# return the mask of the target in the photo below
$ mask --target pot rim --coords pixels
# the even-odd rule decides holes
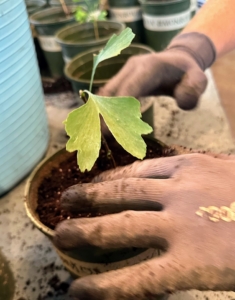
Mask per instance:
[[[154,5],[158,5],[156,6],[163,5],[161,6],[166,5],[180,3],[186,0],[172,0],[158,1],[138,0],[141,5],[145,5],[147,6]]]
[[[69,80],[78,81],[78,79],[72,75],[70,74],[69,69],[73,64],[76,61],[81,57],[87,54],[92,53],[93,53],[102,49],[101,47],[95,47],[97,48],[93,48],[80,53],[73,58],[66,66],[65,64],[64,73],[65,75]],[[145,49],[149,51],[149,53],[151,53],[155,52],[153,49],[148,46],[142,44],[136,43],[132,43],[127,49],[133,47],[135,47]],[[93,83],[98,85],[101,84],[108,82],[108,80],[94,80]],[[87,84],[89,84],[90,80],[83,79],[79,79],[79,82]]]
[[[89,41],[83,42],[67,42],[58,36],[60,35],[67,30],[76,27],[80,27],[84,26],[88,24],[93,24],[89,22],[85,22],[87,23],[79,24],[79,23],[66,26],[67,27],[64,27],[58,31],[57,32],[55,36],[57,44],[58,43],[64,45],[76,46],[79,45],[83,46],[88,45],[93,45],[95,46],[101,44],[106,41],[108,41],[111,35],[98,40],[93,39]],[[125,29],[126,25],[122,22],[110,20],[106,20],[108,21],[99,21],[96,23],[101,24],[119,24],[121,25],[119,31],[120,32]]]
[[[37,18],[40,16],[44,16],[46,12],[49,16],[49,13],[47,12],[56,13],[63,12],[63,11],[62,7],[51,7],[42,10],[38,12],[36,12],[29,17],[29,20],[31,24],[36,25],[51,25],[60,23],[67,23],[67,22],[72,20],[75,19],[74,15],[72,15],[68,18],[62,18],[62,20],[58,21],[49,21],[51,20],[43,21],[39,21]],[[76,6],[71,6],[71,5],[67,7],[74,8],[78,7]]]
[[[32,5],[37,4],[39,5],[36,7],[42,7],[46,5],[48,3],[44,0],[27,0],[25,1],[26,7],[32,4]]]
[[[48,227],[40,221],[38,214],[36,218],[36,213],[32,208],[30,204],[29,197],[31,185],[31,183],[34,179],[35,176],[39,171],[44,164],[50,159],[57,155],[61,152],[65,151],[66,148],[64,147],[51,155],[44,158],[33,170],[30,174],[26,182],[25,188],[24,191],[24,204],[26,212],[27,215],[34,225],[47,236],[54,237],[55,233],[56,232],[52,229]]]

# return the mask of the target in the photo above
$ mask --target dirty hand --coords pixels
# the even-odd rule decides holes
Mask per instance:
[[[59,248],[66,250],[89,245],[107,248],[137,247],[144,248],[161,248],[166,250],[165,254],[139,264],[115,271],[86,277],[75,281],[72,285],[71,292],[75,299],[88,300],[150,299],[153,295],[181,290],[197,289],[202,290],[235,290],[235,241],[234,237],[235,225],[234,211],[235,191],[235,158],[231,156],[223,156],[216,158],[203,154],[186,154],[172,157],[138,161],[131,165],[101,174],[94,183],[75,185],[66,190],[62,197],[62,204],[64,208],[74,211],[110,212],[115,214],[89,219],[75,219],[65,221],[58,225],[54,241]]]
[[[210,66],[214,62],[216,54],[214,46],[208,37],[199,33],[194,32],[179,35],[173,40],[165,51],[161,52],[135,56],[130,58],[118,74],[111,79],[104,87],[100,89],[99,94],[106,96],[132,96],[138,98],[143,96],[158,95],[166,95],[173,96],[176,100],[179,107],[183,109],[191,109],[195,107],[200,96],[205,90],[207,83],[207,79],[203,71]]]

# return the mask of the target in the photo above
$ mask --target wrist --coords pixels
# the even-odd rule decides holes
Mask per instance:
[[[166,49],[166,50],[175,49],[181,50],[187,53],[192,57],[193,57],[199,66],[203,71],[208,68],[212,65],[216,58],[216,50],[214,45],[212,41],[206,35],[196,32],[189,32],[191,33],[186,33],[177,35],[171,42]]]

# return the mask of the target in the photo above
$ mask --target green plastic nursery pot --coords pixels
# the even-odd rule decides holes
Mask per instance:
[[[97,24],[99,35],[99,39],[96,39],[94,29],[94,24],[90,22],[82,24],[73,24],[65,27],[58,31],[56,35],[56,39],[57,43],[61,45],[64,60],[66,63],[70,62],[73,57],[80,53],[95,47],[100,47],[104,46],[112,35],[121,33],[125,26],[124,24],[119,22],[113,21],[98,21]]]
[[[36,52],[39,68],[41,73],[45,70],[49,69],[46,61],[45,56],[41,48],[37,38],[37,34],[35,28],[33,24],[31,24],[31,27],[32,35],[34,39],[34,44]],[[47,2],[43,0],[28,0],[24,3],[26,3],[26,8],[29,16],[30,16],[35,13],[44,9],[47,7]]]
[[[63,77],[64,62],[63,60],[62,53],[60,45],[56,42],[55,37],[55,33],[62,27],[74,22],[75,20],[73,15],[67,17],[64,13],[62,7],[52,7],[54,8],[49,8],[34,14],[30,17],[30,23],[34,25],[40,45],[43,51],[49,67],[52,77],[57,78]],[[68,7],[71,9],[73,7]]]
[[[184,28],[191,19],[190,0],[162,0],[157,1],[139,0],[142,8],[146,39],[147,44],[157,51],[160,51],[166,48],[166,47],[175,35]]]
[[[153,52],[153,50],[145,45],[137,44],[131,44],[130,46],[122,51],[120,55],[111,58],[100,63],[97,68],[96,71],[93,84],[93,92],[95,92],[98,88],[102,86],[121,69],[126,62],[131,56],[136,55],[145,54]],[[67,64],[64,71],[66,76],[71,82],[75,93],[77,93],[81,90],[85,89],[89,89],[89,86],[93,64],[93,55],[98,54],[101,48],[97,48],[95,49],[91,49],[85,52],[79,54],[71,60],[69,64]]]
[[[61,6],[60,0],[49,0],[49,5],[52,6]],[[66,0],[64,1],[66,5],[74,5],[74,4],[73,0]]]
[[[46,1],[42,0],[27,0],[25,1],[27,10],[29,16],[47,7],[47,5]]]
[[[76,5],[77,4],[81,5],[86,4],[87,1],[91,2],[90,3],[94,2],[94,3],[98,0],[89,0],[79,1],[79,4],[77,1],[77,3],[72,0],[64,0],[65,4],[68,6]],[[60,0],[48,0],[49,1],[49,5],[52,7],[55,6],[53,7],[58,6],[56,7],[61,6],[61,4]]]
[[[141,8],[139,3],[138,0],[109,0],[109,4],[110,10],[109,8],[111,18],[118,21],[123,22],[127,25],[128,28],[129,26],[136,35],[134,41],[134,42],[138,43],[142,43],[145,42],[145,38],[144,33],[145,35],[143,24]]]
[[[60,0],[49,0],[49,5],[52,6],[61,6],[61,4]],[[73,5],[76,3],[72,0],[64,0],[65,4],[68,5]],[[84,4],[85,0],[84,2],[82,1],[78,3],[80,4],[79,5],[83,2]]]

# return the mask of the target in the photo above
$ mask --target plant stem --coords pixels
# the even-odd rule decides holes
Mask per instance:
[[[110,149],[106,140],[102,132],[101,133],[102,143],[104,144],[107,154],[108,158],[111,159],[112,163],[114,168],[118,167],[117,166],[112,153],[111,149]]]
[[[94,27],[95,39],[98,40],[99,38],[99,33],[98,29],[97,22],[95,19],[94,23]]]
[[[69,16],[70,14],[69,10],[67,6],[68,5],[66,5],[64,0],[60,0],[61,5],[64,12],[66,16]]]
[[[114,157],[113,157],[111,149],[110,149],[106,140],[101,130],[101,136],[102,142],[105,147],[107,154],[108,158],[111,159],[114,169],[115,168],[117,167]],[[80,90],[79,93],[79,94],[81,98],[86,104],[87,100],[85,96],[85,93],[84,92]]]

